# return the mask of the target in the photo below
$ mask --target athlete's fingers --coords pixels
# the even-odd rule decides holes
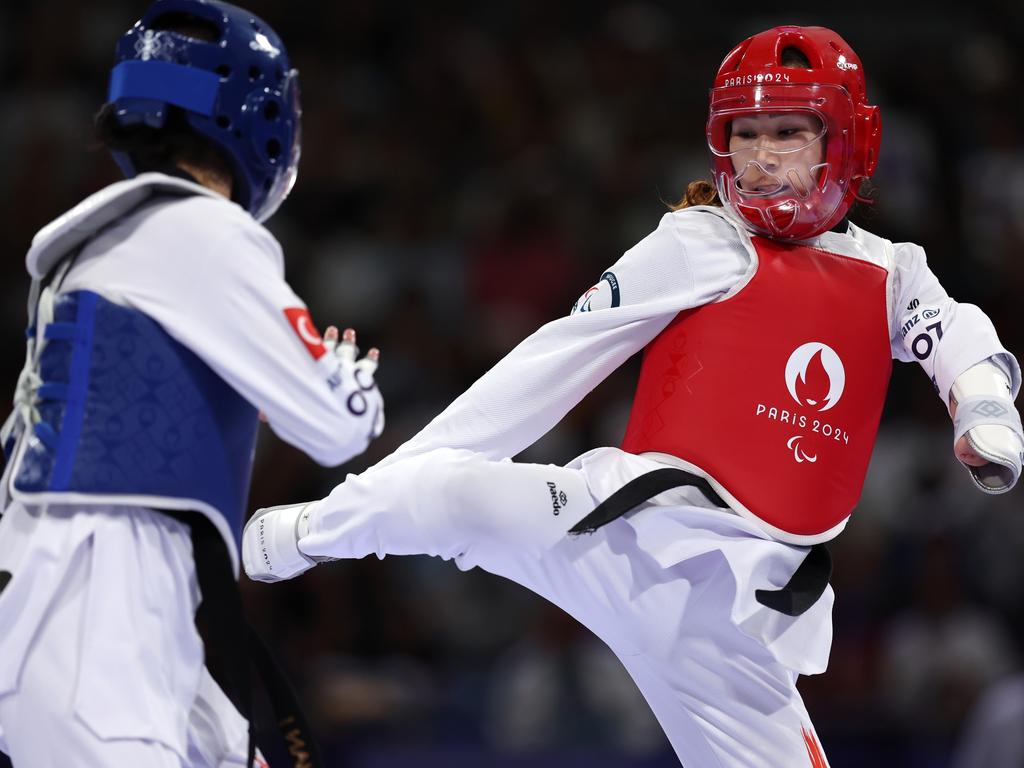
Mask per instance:
[[[323,345],[329,352],[333,352],[337,346],[339,335],[338,328],[332,325],[328,326],[323,336]]]
[[[354,329],[350,328],[346,328],[342,335],[342,342],[338,345],[336,354],[341,358],[346,359],[350,362],[354,362],[357,356],[358,352],[356,345],[356,333]]]
[[[337,327],[333,325],[327,326],[324,336],[324,341],[331,341],[337,343],[339,336],[339,332]]]
[[[373,385],[366,382],[372,382],[372,378],[378,367],[377,359],[372,358],[369,354],[355,363],[355,369],[362,374],[358,378],[360,385],[366,388]]]

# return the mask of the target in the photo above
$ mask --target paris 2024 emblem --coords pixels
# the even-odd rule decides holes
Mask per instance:
[[[796,348],[788,358],[785,368],[785,384],[792,401],[784,407],[760,402],[756,404],[755,415],[790,427],[786,446],[797,463],[815,463],[819,455],[812,445],[822,438],[849,445],[849,432],[831,423],[822,415],[837,405],[843,394],[846,382],[845,368],[839,355],[829,346],[821,342],[808,342]]]

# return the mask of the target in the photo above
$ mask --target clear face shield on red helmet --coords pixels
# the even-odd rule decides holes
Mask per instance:
[[[850,138],[854,107],[844,89],[826,85],[793,85],[782,85],[720,88],[713,90],[707,135],[716,185],[721,201],[745,226],[758,234],[781,239],[807,239],[831,227],[845,213],[844,198],[852,178]]]

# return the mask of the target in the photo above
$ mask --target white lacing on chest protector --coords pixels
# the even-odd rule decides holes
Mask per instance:
[[[43,382],[38,368],[41,354],[46,345],[45,329],[54,320],[54,303],[61,283],[73,259],[66,259],[56,270],[53,280],[44,288],[40,288],[40,281],[33,281],[29,299],[29,323],[34,332],[27,338],[25,363],[19,375],[13,400],[14,410],[0,429],[0,445],[6,445],[20,423],[25,431],[31,430],[41,419],[38,407],[40,400],[38,392]]]

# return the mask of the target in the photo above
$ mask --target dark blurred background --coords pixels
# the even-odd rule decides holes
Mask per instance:
[[[280,31],[301,74],[304,112],[303,156],[298,185],[270,226],[285,247],[289,280],[320,324],[355,325],[363,345],[384,350],[378,380],[387,402],[388,429],[367,454],[340,470],[323,470],[266,432],[259,445],[251,507],[322,497],[345,475],[375,462],[405,441],[526,334],[559,315],[625,250],[651,230],[688,181],[706,174],[703,128],[708,87],[720,59],[739,39],[778,23],[822,24],[837,29],[860,54],[885,125],[876,204],[859,223],[887,238],[920,242],[949,293],[986,309],[1010,350],[1024,352],[1019,306],[1024,287],[1024,106],[1021,96],[1024,4],[836,5],[784,15],[741,5],[573,0],[289,3],[254,0],[247,5]],[[609,651],[567,616],[515,585],[432,558],[334,563],[284,586],[242,584],[251,614],[294,672],[333,765],[366,768],[408,766],[668,766],[678,764],[634,687]],[[854,521],[835,544],[835,640],[829,672],[801,684],[832,766],[996,768],[1024,765],[1024,685],[1016,677],[1024,650],[1024,491],[991,498],[976,491],[952,456],[950,420],[917,366],[897,366],[868,484]],[[36,229],[119,175],[107,155],[91,148],[91,117],[102,101],[114,42],[147,5],[137,0],[43,1],[0,6],[0,243],[6,256],[0,263],[0,385],[12,393],[23,358],[24,300],[28,285],[22,258]],[[555,463],[621,438],[638,365],[633,359],[522,458]]]

